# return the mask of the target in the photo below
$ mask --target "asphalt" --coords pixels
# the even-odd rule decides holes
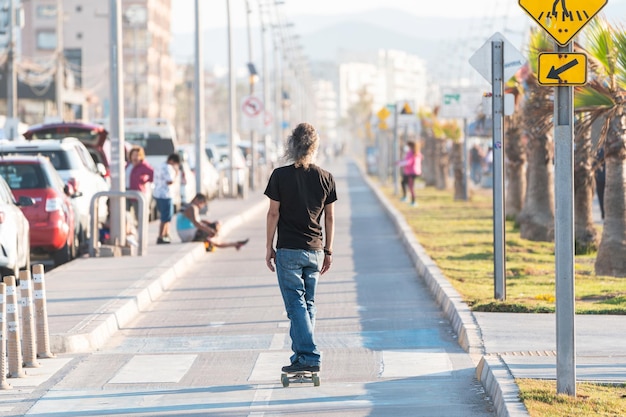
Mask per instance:
[[[180,277],[187,273],[202,256],[207,256],[201,243],[174,243],[167,245],[156,245],[157,222],[149,226],[149,238],[147,254],[140,256],[82,258],[47,272],[45,276],[45,288],[51,352],[60,354],[97,351],[111,337],[150,305]],[[493,400],[498,416],[522,417],[530,415],[519,400],[515,378],[556,378],[555,316],[548,314],[473,313],[420,245],[402,216],[379,190],[376,182],[363,175],[371,190],[381,202],[381,215],[389,215],[398,231],[416,269],[456,332],[459,344],[471,355],[476,366],[476,374]],[[626,324],[626,316],[577,316],[575,320],[576,332],[576,381],[626,382],[626,338],[622,337]],[[222,234],[225,239],[239,239],[237,227],[248,219],[267,209],[267,200],[260,189],[252,192],[244,199],[222,199],[211,202],[208,218],[222,220]]]

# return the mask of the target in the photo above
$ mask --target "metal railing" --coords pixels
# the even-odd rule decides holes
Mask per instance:
[[[91,216],[90,229],[89,256],[94,257],[96,252],[96,246],[99,239],[98,227],[99,217],[97,200],[104,197],[113,198],[126,198],[137,199],[138,203],[138,211],[137,215],[138,221],[138,244],[137,255],[141,256],[147,254],[148,242],[147,238],[148,228],[148,207],[145,196],[139,191],[133,190],[123,192],[119,191],[105,191],[94,194],[90,203],[90,212]]]

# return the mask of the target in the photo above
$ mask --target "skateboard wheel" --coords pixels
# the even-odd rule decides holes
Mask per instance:
[[[316,387],[320,386],[321,381],[319,376],[314,374],[313,376],[312,374],[312,381],[314,386]]]
[[[281,382],[284,388],[289,386],[289,378],[287,374],[281,374]]]

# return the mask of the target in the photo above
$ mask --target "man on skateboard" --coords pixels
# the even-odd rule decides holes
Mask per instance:
[[[334,203],[337,199],[333,175],[313,164],[320,139],[314,127],[307,123],[300,123],[288,139],[285,156],[294,163],[274,169],[265,191],[270,201],[266,225],[266,263],[271,272],[276,272],[281,293],[290,323],[290,333],[293,353],[290,364],[281,368],[284,373],[315,373],[320,371],[321,356],[314,338],[316,308],[315,303],[315,292],[319,277],[330,269],[332,258],[332,248],[334,236]],[[277,230],[278,234],[275,251],[273,242]],[[321,223],[322,213],[324,217],[323,228]]]

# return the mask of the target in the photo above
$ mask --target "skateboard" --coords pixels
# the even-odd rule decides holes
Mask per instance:
[[[297,382],[299,383],[312,382],[315,387],[320,386],[321,381],[318,372],[304,371],[297,372],[281,372],[281,380],[283,387],[288,387],[290,384],[290,382]]]

